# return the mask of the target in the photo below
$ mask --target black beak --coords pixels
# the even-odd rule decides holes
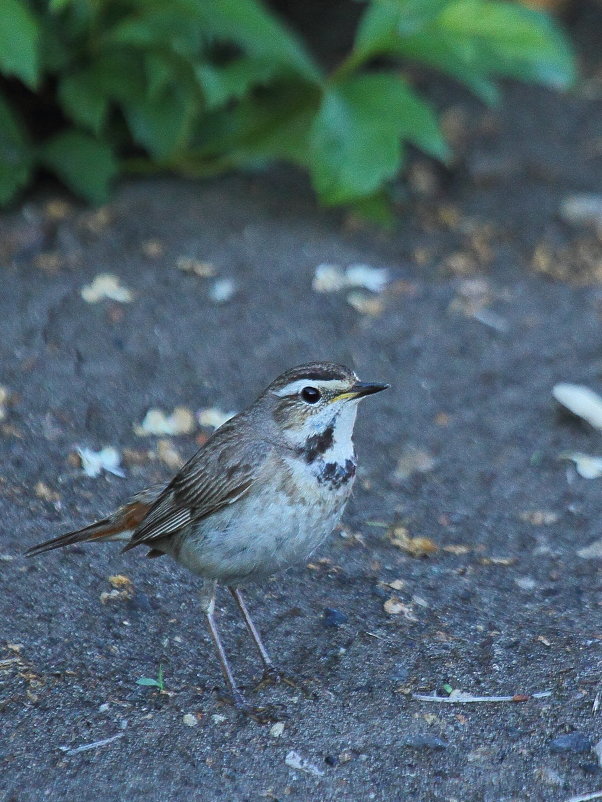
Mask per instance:
[[[383,383],[356,382],[349,392],[349,398],[353,397],[358,398],[379,392],[389,388],[391,384]]]

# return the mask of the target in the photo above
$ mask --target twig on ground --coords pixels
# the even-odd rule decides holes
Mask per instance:
[[[574,796],[565,801],[567,802],[589,802],[589,800],[593,800],[602,798],[602,790],[582,795]]]
[[[123,737],[124,733],[119,733],[111,737],[91,743],[85,744],[75,748],[71,748],[62,746],[59,747],[65,754],[70,756],[99,747],[104,746],[114,741]]]
[[[480,702],[487,703],[510,702],[524,702],[530,699],[537,699],[551,696],[551,691],[538,692],[530,694],[517,694],[510,696],[477,696],[455,689],[448,696],[444,696],[416,694],[412,694],[412,699],[420,701],[447,703],[469,703]]]

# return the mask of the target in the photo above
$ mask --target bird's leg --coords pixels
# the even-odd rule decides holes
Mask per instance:
[[[243,695],[237,686],[218,632],[215,620],[215,598],[216,582],[210,582],[204,587],[201,593],[201,606],[207,618],[210,633],[217,651],[224,676],[232,694],[233,700],[236,707],[243,710],[248,710],[248,705]]]
[[[259,653],[264,667],[264,678],[279,681],[280,675],[269,655],[262,641],[259,633],[252,620],[245,602],[239,589],[229,585],[229,589],[236,602]]]

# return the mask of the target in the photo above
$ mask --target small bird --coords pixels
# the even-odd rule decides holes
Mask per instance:
[[[279,678],[246,607],[239,587],[243,584],[265,578],[294,563],[305,561],[336,526],[351,492],[357,467],[352,436],[359,399],[389,388],[388,384],[362,383],[351,369],[330,362],[313,362],[290,369],[274,380],[252,405],[219,427],[167,486],[144,489],[109,516],[90,525],[34,546],[26,554],[31,556],[79,542],[125,540],[124,552],[137,546],[148,546],[148,558],[168,555],[203,579],[200,602],[236,707],[249,709],[236,683],[215,623],[215,594],[217,582],[229,587],[263,662],[266,678]]]

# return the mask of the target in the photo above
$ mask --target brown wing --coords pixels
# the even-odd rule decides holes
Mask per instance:
[[[239,416],[223,425],[185,465],[157,499],[134,533],[129,543],[124,547],[124,551],[142,544],[152,545],[152,542],[169,536],[234,502],[246,493],[257,479],[267,453],[267,447],[245,436],[245,422]]]

